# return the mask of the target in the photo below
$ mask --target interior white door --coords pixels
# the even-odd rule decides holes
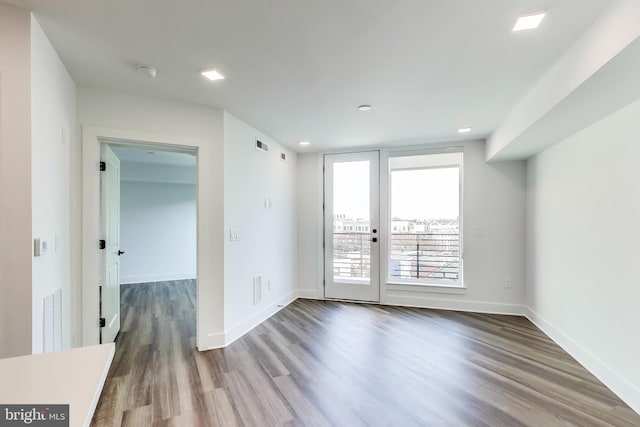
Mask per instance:
[[[325,298],[379,302],[380,231],[379,226],[379,151],[326,155],[324,159],[324,194]]]
[[[101,334],[101,343],[108,343],[114,341],[120,329],[120,267],[119,262],[121,253],[120,246],[120,161],[107,144],[103,144],[101,156],[103,162],[105,162],[106,170],[102,172],[102,237],[105,241],[105,247],[102,258],[102,283],[101,316],[105,321]]]

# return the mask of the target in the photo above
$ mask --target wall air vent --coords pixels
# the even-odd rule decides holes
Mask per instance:
[[[261,303],[262,283],[262,276],[260,273],[259,275],[255,275],[253,278],[253,305],[257,305]]]
[[[267,144],[260,141],[261,140],[256,140],[256,148],[259,150],[267,152],[268,150],[268,146]]]

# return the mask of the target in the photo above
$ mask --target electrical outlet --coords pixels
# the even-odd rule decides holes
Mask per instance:
[[[506,278],[504,282],[504,285],[505,289],[511,289],[512,286],[512,282],[510,278]]]

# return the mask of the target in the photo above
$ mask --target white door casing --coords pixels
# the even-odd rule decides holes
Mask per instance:
[[[81,344],[85,346],[99,344],[99,289],[100,271],[102,267],[101,254],[98,244],[102,231],[100,220],[100,187],[101,173],[99,167],[102,144],[112,142],[125,145],[154,146],[196,153],[198,159],[197,174],[197,228],[198,232],[197,257],[196,346],[200,351],[224,346],[224,293],[220,273],[223,269],[222,251],[224,236],[223,227],[216,227],[223,222],[223,208],[216,202],[221,195],[221,173],[219,168],[201,166],[201,162],[210,165],[214,155],[214,146],[210,140],[186,137],[181,135],[152,133],[82,125],[82,195],[80,284],[81,290],[81,308],[79,314],[81,318]]]

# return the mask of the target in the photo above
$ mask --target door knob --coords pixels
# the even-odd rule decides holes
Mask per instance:
[[[126,251],[119,250],[118,249],[117,255],[119,256],[126,253],[124,252]]]

